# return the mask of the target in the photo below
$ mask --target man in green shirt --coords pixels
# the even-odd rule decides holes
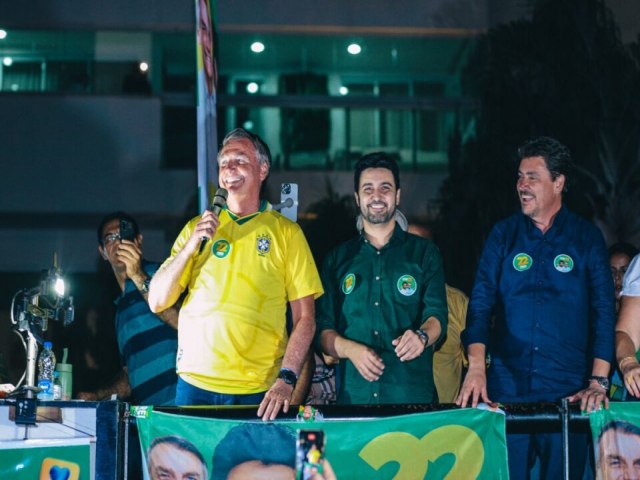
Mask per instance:
[[[325,293],[317,302],[317,327],[320,344],[326,354],[341,359],[338,398],[338,403],[347,404],[429,403],[437,401],[433,377],[433,346],[447,330],[447,312],[444,276],[440,254],[434,242],[406,233],[396,222],[396,208],[400,200],[399,170],[395,161],[385,153],[372,153],[361,158],[357,163],[354,177],[355,199],[361,213],[363,229],[360,236],[337,247],[326,257],[321,274]]]

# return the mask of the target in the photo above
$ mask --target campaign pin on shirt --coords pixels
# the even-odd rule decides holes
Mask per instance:
[[[355,287],[356,283],[356,278],[354,274],[350,273],[345,276],[345,277],[342,283],[342,289],[343,293],[347,295],[351,293]]]
[[[224,239],[220,239],[215,242],[212,246],[212,252],[215,257],[219,258],[223,258],[227,256],[231,250],[231,246],[230,242]]]
[[[554,262],[554,266],[556,270],[562,273],[568,273],[573,269],[574,265],[574,261],[569,255],[565,254],[560,254],[555,257]]]
[[[417,283],[413,276],[409,275],[402,275],[397,282],[397,286],[398,290],[402,295],[406,296],[410,296],[414,294],[417,289]]]
[[[525,253],[517,253],[514,257],[512,262],[514,269],[521,272],[530,269],[533,263],[533,259],[529,255]]]

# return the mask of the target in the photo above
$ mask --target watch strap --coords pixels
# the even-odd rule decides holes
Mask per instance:
[[[608,391],[610,384],[608,377],[602,376],[597,376],[593,375],[588,378],[588,382],[590,383],[595,381],[597,383],[603,388]]]
[[[294,389],[296,385],[298,377],[293,370],[286,368],[281,368],[280,370],[277,378],[282,379],[285,383],[293,386]]]
[[[149,293],[150,282],[151,282],[152,277],[148,276],[143,282],[140,290],[144,293]]]
[[[419,329],[415,330],[415,332],[420,338],[423,342],[425,348],[426,348],[429,342],[429,337],[427,333],[423,330],[422,329]]]

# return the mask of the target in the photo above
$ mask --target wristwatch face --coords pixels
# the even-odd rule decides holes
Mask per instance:
[[[600,386],[606,390],[608,390],[610,385],[607,377],[593,376],[588,380],[597,382]]]
[[[149,292],[149,289],[151,278],[148,278],[144,280],[142,287],[142,292],[147,293]]]
[[[425,346],[428,344],[429,339],[428,335],[424,330],[420,329],[418,329],[417,331],[416,329],[416,334],[420,337],[423,342],[424,342]]]
[[[279,373],[278,378],[282,379],[284,382],[295,387],[297,379],[295,373],[281,370]]]

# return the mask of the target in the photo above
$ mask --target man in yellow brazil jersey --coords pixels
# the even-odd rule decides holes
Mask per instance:
[[[243,405],[260,404],[257,414],[265,420],[273,420],[280,410],[288,411],[292,393],[315,331],[314,299],[323,293],[316,266],[301,228],[271,208],[269,203],[260,199],[261,186],[268,176],[271,160],[268,146],[256,135],[239,128],[226,135],[218,156],[219,184],[228,191],[227,203],[218,216],[209,210],[188,222],[175,241],[170,256],[155,275],[150,285],[149,304],[152,311],[159,312],[173,305],[184,291],[188,290],[179,315],[177,369],[179,377],[176,398],[177,405]],[[286,331],[286,304],[292,309],[293,328],[289,336]],[[199,248],[204,238],[206,248]]]

